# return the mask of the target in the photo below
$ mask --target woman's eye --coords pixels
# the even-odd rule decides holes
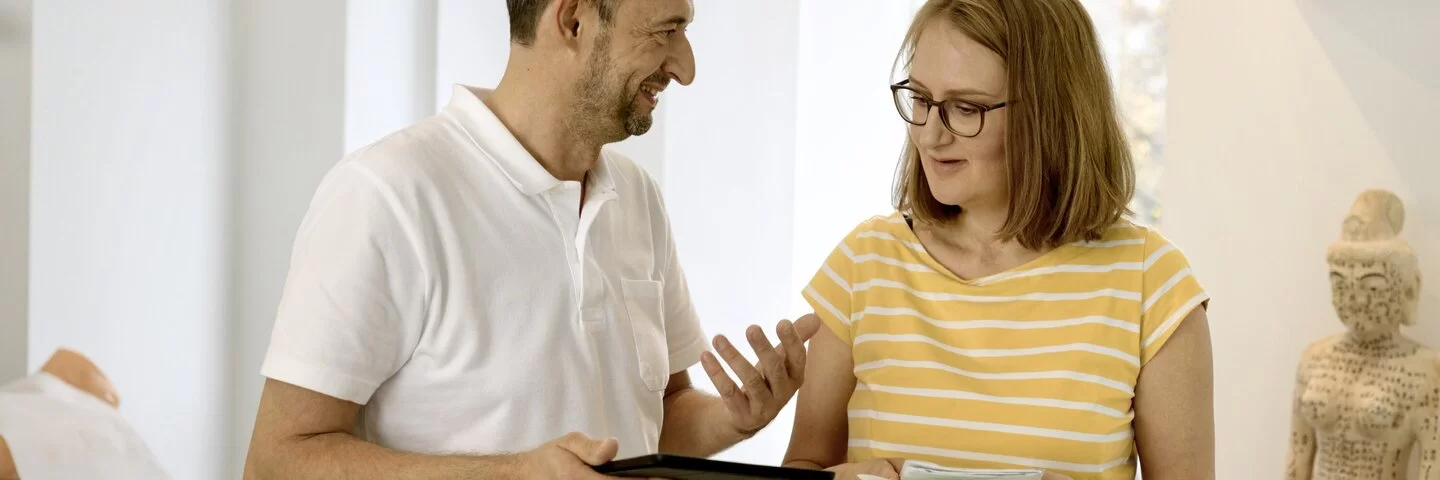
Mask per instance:
[[[953,104],[951,107],[952,113],[967,116],[979,114],[981,110],[975,106],[961,103],[959,104]]]

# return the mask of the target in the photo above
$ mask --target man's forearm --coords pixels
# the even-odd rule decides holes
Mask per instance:
[[[753,432],[748,434],[737,431],[731,424],[729,415],[721,398],[687,387],[666,397],[663,422],[659,448],[662,453],[701,457],[709,457],[719,453],[752,436]]]
[[[330,433],[307,437],[282,440],[256,451],[258,446],[252,442],[252,454],[245,471],[245,480],[304,478],[324,478],[354,480],[426,480],[483,478],[505,480],[526,478],[521,458],[516,455],[483,457],[445,456],[430,456],[397,452],[356,438],[346,433]]]

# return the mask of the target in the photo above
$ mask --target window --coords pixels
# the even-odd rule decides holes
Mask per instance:
[[[1156,192],[1163,169],[1167,72],[1167,35],[1166,16],[1169,0],[1081,0],[1092,16],[1106,55],[1125,130],[1130,140],[1136,168],[1136,192],[1132,206],[1137,221],[1152,225],[1159,224],[1162,210],[1156,199]]]

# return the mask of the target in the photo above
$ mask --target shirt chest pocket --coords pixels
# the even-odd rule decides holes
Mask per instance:
[[[640,377],[650,391],[663,391],[668,383],[669,370],[667,345],[663,309],[662,283],[654,280],[622,280],[622,292],[627,320],[623,323],[629,327],[633,338]]]

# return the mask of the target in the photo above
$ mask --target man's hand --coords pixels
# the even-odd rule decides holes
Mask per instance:
[[[527,471],[536,478],[571,479],[607,479],[612,478],[597,473],[591,468],[613,460],[618,451],[618,441],[613,438],[600,440],[592,439],[581,433],[570,433],[523,454],[522,459]]]
[[[772,347],[762,329],[753,325],[747,329],[747,338],[759,361],[753,365],[723,336],[716,336],[713,343],[716,350],[743,383],[743,388],[737,385],[724,370],[715,356],[708,352],[702,353],[702,365],[724,402],[736,432],[748,437],[767,426],[788,402],[803,383],[806,358],[805,344],[821,327],[819,318],[809,313],[792,324],[789,320],[780,321],[775,330],[781,342],[778,348]]]

